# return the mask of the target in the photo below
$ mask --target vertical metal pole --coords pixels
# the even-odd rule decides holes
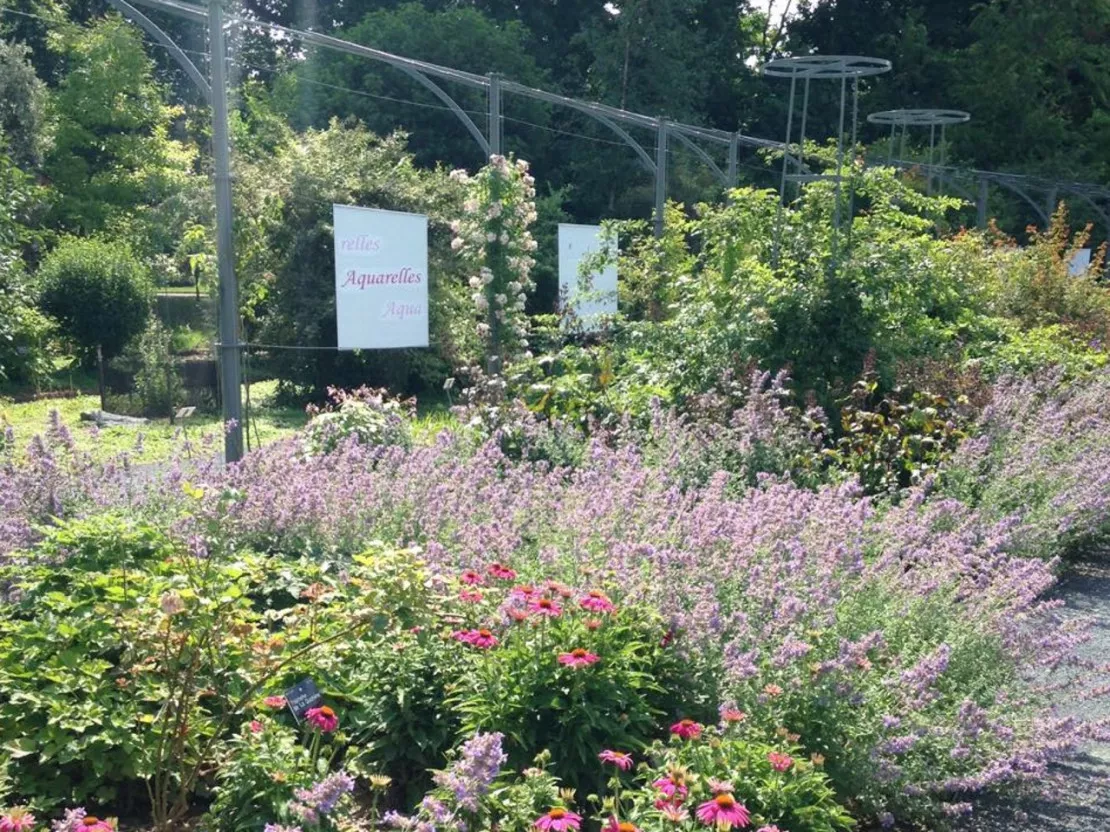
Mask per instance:
[[[780,183],[780,207],[785,199],[785,191],[786,179],[790,154],[789,150],[792,131],[792,120],[793,116],[796,86],[796,75],[792,73],[789,97],[787,126],[786,131],[786,135],[783,148],[783,162]]]
[[[906,122],[903,122],[902,127],[899,155],[899,162],[905,162],[905,153],[906,137],[908,126]]]
[[[804,165],[805,146],[810,84],[811,79],[806,77],[803,90],[803,102],[800,129],[798,167],[798,172],[801,173]]]
[[[490,155],[500,155],[502,151],[501,85],[501,77],[496,73],[492,73],[488,76],[489,84],[489,122],[488,127]]]
[[[834,213],[834,234],[839,231],[840,221],[840,204],[842,192],[842,177],[845,111],[846,105],[846,77],[841,77],[841,84],[840,109],[837,142],[837,162]]]
[[[977,204],[977,225],[979,229],[986,230],[988,223],[988,199],[989,195],[988,182],[986,178],[979,179],[979,188]]]
[[[217,259],[219,279],[219,320],[222,414],[225,425],[225,461],[229,463],[240,460],[243,454],[240,352],[238,324],[238,296],[234,262],[232,224],[232,205],[227,91],[222,5],[222,0],[210,0],[208,9],[210,74],[212,107],[212,134],[217,233]]]
[[[796,74],[792,72],[789,99],[786,135],[783,147],[783,162],[780,183],[780,198],[777,211],[775,234],[773,242],[772,259],[772,264],[777,267],[778,263],[781,236],[784,220],[785,187],[789,158],[789,147],[792,130],[792,123],[796,85]]]
[[[946,125],[942,123],[940,126],[940,131],[939,166],[942,170],[942,174],[937,177],[937,188],[938,194],[943,195],[944,191],[944,183],[945,183],[943,170],[946,162]]]
[[[894,152],[896,124],[892,122],[891,127],[891,132],[888,150],[888,166],[892,165]]]
[[[654,188],[654,234],[657,239],[663,237],[667,184],[668,125],[666,119],[661,117],[658,121],[656,155],[656,166]]]
[[[930,141],[928,158],[927,181],[927,194],[932,196],[933,186],[933,169],[935,138],[935,132],[936,128],[935,124],[930,124]]]
[[[740,133],[735,131],[730,138],[728,157],[727,179],[730,187],[734,189],[738,186],[738,149]]]
[[[855,186],[854,182],[855,172],[855,163],[857,156],[858,124],[858,104],[859,82],[858,77],[853,77],[853,104],[851,154],[849,161],[849,167],[850,171],[849,182],[848,230],[848,244],[850,248],[854,213],[854,200]]]
[[[1046,207],[1046,211],[1048,218],[1046,225],[1046,228],[1050,228],[1052,224],[1052,220],[1058,207],[1057,198],[1058,200],[1058,193],[1056,188],[1052,188],[1047,194]]]

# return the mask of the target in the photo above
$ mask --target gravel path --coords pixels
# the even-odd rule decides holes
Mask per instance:
[[[1093,746],[1057,770],[1061,776],[1061,786],[1052,788],[1049,797],[981,806],[974,817],[960,828],[970,832],[1091,832],[1110,832],[1110,747]],[[1082,650],[1084,657],[1105,661],[1110,657],[1110,565],[1083,563],[1074,565],[1069,575],[1060,582],[1056,595],[1065,600],[1069,614],[1095,618],[1093,638]],[[1110,703],[1104,698],[1095,702],[1065,703],[1064,712],[1090,719],[1110,716]]]

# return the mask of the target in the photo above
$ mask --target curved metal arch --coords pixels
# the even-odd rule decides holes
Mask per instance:
[[[107,0],[111,5],[154,38],[164,47],[187,74],[201,92],[207,102],[211,102],[211,88],[208,81],[193,62],[189,59],[176,43],[155,23],[124,0]]]
[[[1021,188],[1004,178],[999,178],[991,177],[990,180],[996,184],[1005,188],[1015,193],[1028,203],[1034,210],[1039,218],[1044,222],[1046,226],[1051,222],[1051,218],[1046,214],[1042,205],[1040,205],[1033,199]]]
[[[941,172],[935,172],[934,175],[941,181],[955,190],[972,204],[976,204],[978,197],[972,194],[967,188],[962,185],[953,177],[949,174]]]
[[[1103,221],[1107,232],[1107,236],[1110,237],[1110,217],[1103,208],[1088,195],[1079,190],[1075,190],[1065,187],[1063,189],[1065,193],[1070,194],[1081,199],[1091,206]]]
[[[459,119],[477,142],[487,159],[491,151],[489,141],[470,117],[452,97],[437,84],[417,70],[410,67],[398,64],[391,64],[405,73],[425,87],[444,103]]]
[[[615,122],[603,115],[585,108],[573,107],[594,118],[614,132],[636,152],[645,168],[653,177],[657,171],[655,163],[641,145],[626,131]]]
[[[730,186],[729,177],[721,171],[719,167],[707,153],[699,146],[694,143],[679,130],[672,130],[670,134],[676,138],[697,155],[711,170],[726,188]]]

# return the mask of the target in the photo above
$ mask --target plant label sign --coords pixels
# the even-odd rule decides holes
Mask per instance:
[[[299,724],[308,710],[321,704],[323,699],[316,685],[312,679],[306,679],[286,691],[285,695],[288,707]]]
[[[376,349],[429,346],[427,217],[422,215],[333,204],[333,215],[336,293],[337,345],[339,349]]]
[[[604,316],[615,315],[618,309],[617,294],[618,279],[616,261],[615,240],[599,226],[567,224],[559,224],[558,229],[560,311],[578,320],[585,331],[601,330]],[[604,269],[585,272],[588,260],[602,253],[606,253]]]

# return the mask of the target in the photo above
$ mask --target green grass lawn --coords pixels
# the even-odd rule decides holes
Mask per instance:
[[[94,432],[91,423],[80,421],[80,412],[99,409],[99,398],[94,395],[82,395],[72,398],[47,398],[23,402],[0,398],[0,425],[12,425],[17,449],[25,446],[35,434],[41,433],[48,427],[51,410],[58,410],[64,423],[69,427],[80,449],[91,452],[96,458],[106,459],[125,451],[135,455],[140,434],[142,438],[142,453],[135,457],[137,461],[156,461],[172,457],[181,447],[181,429],[185,430],[191,440],[198,441],[207,434],[213,438],[216,451],[222,448],[222,427],[219,414],[197,411],[195,415],[175,425],[170,425],[168,418],[152,419],[143,426],[103,428]],[[276,406],[273,402],[276,381],[253,383],[251,389],[252,410],[251,447],[268,443],[292,434],[306,422],[303,409]]]
[[[90,452],[96,459],[108,459],[126,451],[137,462],[155,462],[173,457],[181,448],[183,428],[192,442],[198,442],[206,435],[212,438],[213,454],[222,452],[222,424],[218,413],[197,411],[195,415],[173,426],[166,418],[152,419],[142,426],[93,429],[92,423],[80,421],[80,412],[100,409],[99,397],[95,395],[80,395],[72,398],[45,398],[20,403],[0,396],[0,427],[10,425],[14,430],[16,449],[22,449],[36,435],[47,430],[51,410],[57,410],[75,438],[79,449]],[[306,423],[304,409],[278,406],[275,401],[277,381],[260,381],[251,384],[250,448],[255,448],[291,435]],[[412,430],[417,441],[429,441],[442,430],[458,425],[443,403],[429,403],[420,407]],[[136,451],[141,437],[141,451]]]

